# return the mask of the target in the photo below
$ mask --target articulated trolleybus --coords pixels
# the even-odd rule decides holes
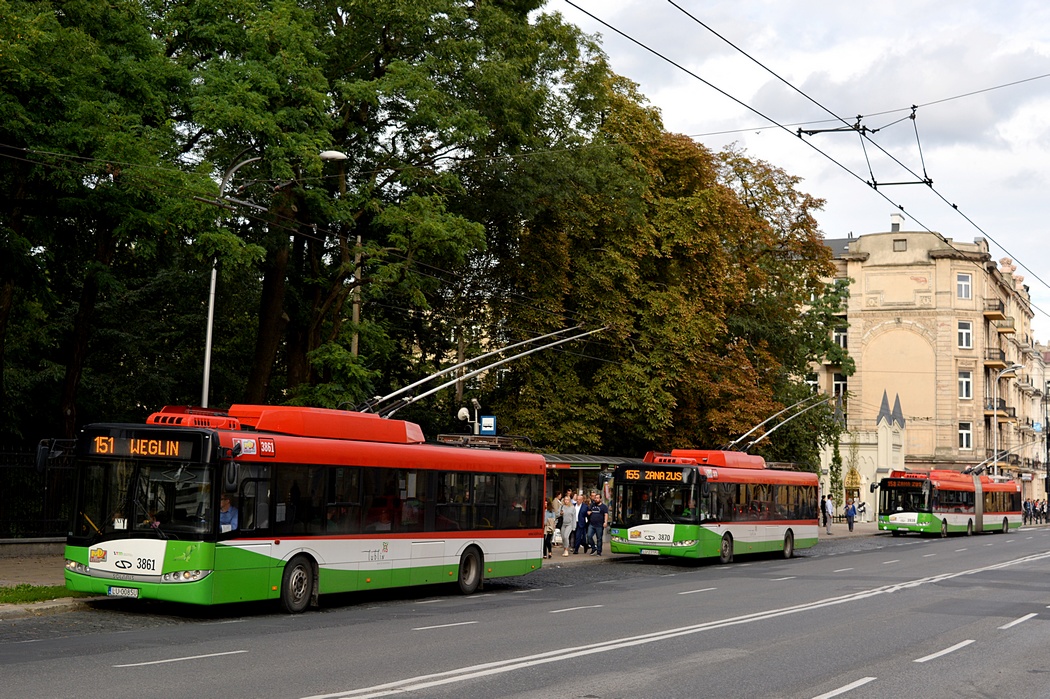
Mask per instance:
[[[689,558],[718,557],[723,564],[731,562],[735,554],[778,551],[790,559],[795,549],[814,546],[818,538],[818,481],[817,474],[768,468],[761,457],[733,451],[674,450],[669,454],[648,453],[643,461],[621,464],[615,469],[610,548],[614,553],[634,553],[650,559],[663,555]]]
[[[75,591],[202,604],[275,599],[291,614],[316,604],[319,594],[447,582],[469,595],[487,578],[525,574],[540,567],[545,463],[541,456],[527,453],[426,444],[417,424],[361,413],[310,408],[234,405],[226,412],[172,406],[150,416],[146,425],[95,424],[85,427],[74,444],[78,493],[65,552],[67,588]]]
[[[950,533],[1006,532],[1021,525],[1022,519],[1020,486],[1012,480],[997,480],[986,475],[978,475],[949,470],[893,471],[878,484],[872,484],[872,490],[879,489],[878,529],[892,532],[893,537],[908,532],[946,536]]]

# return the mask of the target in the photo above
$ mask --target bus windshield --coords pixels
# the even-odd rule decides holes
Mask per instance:
[[[697,505],[696,486],[692,484],[630,483],[617,485],[614,501],[613,521],[619,526],[634,527],[643,524],[697,524],[700,520],[700,513]]]
[[[913,485],[896,485],[890,486],[884,485],[880,488],[879,505],[879,514],[884,515],[890,515],[900,512],[929,512],[928,499],[928,487],[922,482],[918,482]]]
[[[95,461],[83,464],[78,501],[73,517],[71,536],[92,542],[113,538],[143,537],[200,539],[213,528],[211,506],[212,488],[210,471],[201,465],[182,462],[151,461],[143,462],[127,459]]]

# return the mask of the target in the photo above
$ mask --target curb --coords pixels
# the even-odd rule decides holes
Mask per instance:
[[[5,620],[47,616],[87,607],[88,603],[105,598],[93,596],[91,597],[71,598],[63,598],[28,604],[0,604],[0,620]]]

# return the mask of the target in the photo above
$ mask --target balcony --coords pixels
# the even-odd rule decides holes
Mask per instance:
[[[1028,417],[1018,419],[1017,428],[1021,433],[1030,434],[1035,433],[1033,421]]]
[[[1004,350],[988,348],[986,351],[986,355],[984,361],[984,367],[991,369],[1003,369],[1008,366]]]
[[[1007,318],[1005,319],[992,321],[996,329],[999,334],[1013,334],[1016,332],[1015,327],[1015,322],[1013,318]]]
[[[1023,375],[1018,377],[1017,386],[1018,389],[1027,394],[1032,394],[1038,392],[1038,390],[1034,384],[1031,375]]]
[[[1007,318],[1005,314],[1005,307],[1003,301],[997,299],[985,299],[984,314],[985,319],[990,321],[1003,320]]]
[[[986,397],[984,403],[984,414],[987,418],[995,415],[999,421],[1011,421],[1016,420],[1016,408],[1006,405],[1006,401],[1001,398],[994,402],[992,398]]]

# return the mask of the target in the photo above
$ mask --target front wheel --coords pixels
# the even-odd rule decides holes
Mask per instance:
[[[785,535],[783,550],[783,556],[785,559],[789,559],[793,557],[794,547],[794,539],[793,532],[789,530]]]
[[[281,605],[284,611],[291,614],[301,613],[309,604],[314,590],[314,576],[313,567],[307,556],[299,555],[292,558],[285,568],[282,579],[281,596]]]
[[[478,549],[471,547],[466,550],[462,555],[459,567],[458,585],[461,593],[465,595],[470,595],[477,591],[481,583],[482,577],[482,566],[481,557]]]
[[[733,559],[733,543],[732,534],[726,533],[722,538],[720,546],[719,559],[720,563],[725,564],[731,563]]]
[[[1009,531],[1009,520],[1005,517],[1003,521],[1002,532],[1004,533],[1008,533]]]
[[[972,536],[973,534],[973,524],[972,520],[968,520],[967,525],[966,536]]]
[[[948,535],[948,525],[946,520],[942,520],[941,525],[940,534],[941,538],[946,538]]]

